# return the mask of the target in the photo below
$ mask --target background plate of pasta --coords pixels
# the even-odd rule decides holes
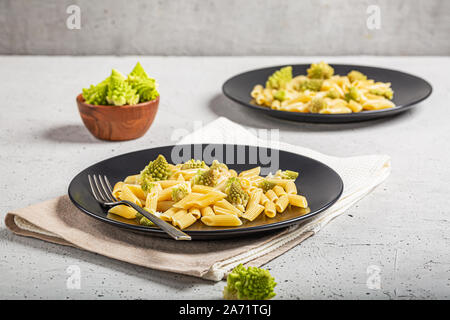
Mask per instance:
[[[407,110],[414,105],[428,97],[432,91],[431,85],[423,79],[410,74],[394,70],[368,66],[329,64],[323,61],[319,63],[277,66],[254,70],[239,74],[226,81],[223,86],[224,95],[242,105],[272,116],[290,120],[308,122],[353,122],[373,119],[393,115]]]
[[[131,230],[166,237],[165,233],[133,209],[124,205],[106,208],[97,203],[90,192],[87,176],[91,174],[107,175],[114,187],[113,193],[117,199],[132,201],[151,213],[181,229],[195,240],[235,237],[282,228],[298,223],[323,211],[337,201],[343,190],[342,180],[336,172],[321,162],[296,154],[284,151],[251,146],[219,145],[183,145],[159,147],[120,155],[97,163],[79,173],[69,185],[69,196],[73,203],[84,213],[113,225]],[[182,159],[178,150],[182,150]],[[210,150],[215,151],[211,157]]]

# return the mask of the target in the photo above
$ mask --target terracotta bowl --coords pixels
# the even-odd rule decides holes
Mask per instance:
[[[135,105],[115,106],[92,105],[85,103],[83,96],[79,94],[76,99],[82,120],[87,129],[96,137],[103,140],[116,141],[130,140],[138,138],[145,134],[153,122],[158,109],[159,101],[159,96],[153,100]]]

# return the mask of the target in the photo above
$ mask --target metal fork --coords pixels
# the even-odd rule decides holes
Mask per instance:
[[[95,174],[92,178],[89,174],[88,178],[91,190],[94,197],[102,206],[109,207],[119,205],[121,204],[130,206],[148,219],[164,231],[174,239],[177,240],[191,240],[191,236],[190,236],[168,223],[156,216],[148,212],[135,203],[125,200],[119,200],[113,196],[112,192],[112,188],[107,177],[99,175],[98,174],[98,178]]]

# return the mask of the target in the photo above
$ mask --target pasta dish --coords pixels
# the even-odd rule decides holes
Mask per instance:
[[[391,101],[393,97],[393,91],[390,83],[376,82],[357,70],[353,70],[346,75],[335,75],[332,67],[324,62],[311,65],[307,71],[307,75],[298,75],[293,78],[291,65],[284,67],[272,74],[267,80],[265,87],[259,84],[255,86],[251,92],[252,103],[277,110],[306,113],[334,114],[347,113],[394,108],[395,104]]]
[[[209,166],[203,161],[193,159],[181,164],[169,164],[163,155],[159,155],[155,160],[151,161],[139,174],[128,176],[122,181],[116,183],[113,189],[113,195],[118,199],[131,201],[150,213],[155,215],[181,229],[185,229],[193,224],[198,220],[208,226],[224,226],[233,227],[242,225],[246,221],[252,221],[262,214],[273,219],[277,214],[281,214],[290,206],[308,208],[307,198],[298,194],[295,182],[299,173],[288,170],[279,170],[274,174],[270,174],[264,177],[260,176],[260,166],[239,173],[216,160]],[[133,219],[142,225],[153,226],[152,222],[132,208],[125,205],[118,205],[107,211],[127,219]]]

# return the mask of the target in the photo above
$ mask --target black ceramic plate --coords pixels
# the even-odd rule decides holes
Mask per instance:
[[[277,66],[254,70],[239,74],[231,78],[225,82],[222,89],[225,95],[232,100],[244,106],[274,117],[295,121],[306,122],[338,123],[364,121],[393,115],[407,110],[430,95],[432,91],[431,85],[423,79],[410,74],[394,70],[368,66],[332,64],[336,75],[345,75],[352,70],[357,70],[367,75],[368,78],[383,82],[391,82],[391,86],[394,92],[393,101],[397,107],[388,109],[346,114],[324,114],[302,113],[274,110],[256,105],[250,103],[251,99],[250,93],[254,86],[258,84],[264,85],[268,77],[274,72],[284,66]],[[292,65],[294,76],[305,74],[310,65],[308,64],[301,64],[297,65]]]
[[[130,230],[144,232],[149,235],[166,236],[159,228],[137,225],[133,220],[129,220],[110,214],[95,201],[91,194],[88,181],[87,174],[97,174],[106,175],[113,184],[123,180],[126,176],[138,173],[152,160],[156,158],[158,154],[163,154],[170,163],[179,163],[187,159],[194,158],[198,159],[202,158],[210,164],[209,157],[203,156],[213,148],[218,152],[212,155],[216,158],[238,172],[252,168],[259,165],[262,167],[262,173],[275,172],[278,168],[299,171],[300,175],[296,182],[300,194],[306,196],[309,206],[308,210],[297,208],[291,208],[273,218],[266,218],[263,214],[251,222],[246,221],[240,227],[209,227],[198,221],[185,230],[194,240],[203,239],[218,239],[232,236],[236,237],[286,227],[315,215],[329,207],[337,201],[343,191],[343,183],[339,175],[333,170],[319,161],[293,153],[271,149],[248,146],[220,145],[187,145],[168,146],[138,151],[117,156],[97,163],[79,173],[70,183],[68,192],[71,200],[82,212],[108,223]],[[176,151],[186,159],[179,161],[171,153]],[[223,157],[215,156],[222,153]],[[245,163],[238,164],[234,162]],[[183,152],[179,152],[180,148]]]

